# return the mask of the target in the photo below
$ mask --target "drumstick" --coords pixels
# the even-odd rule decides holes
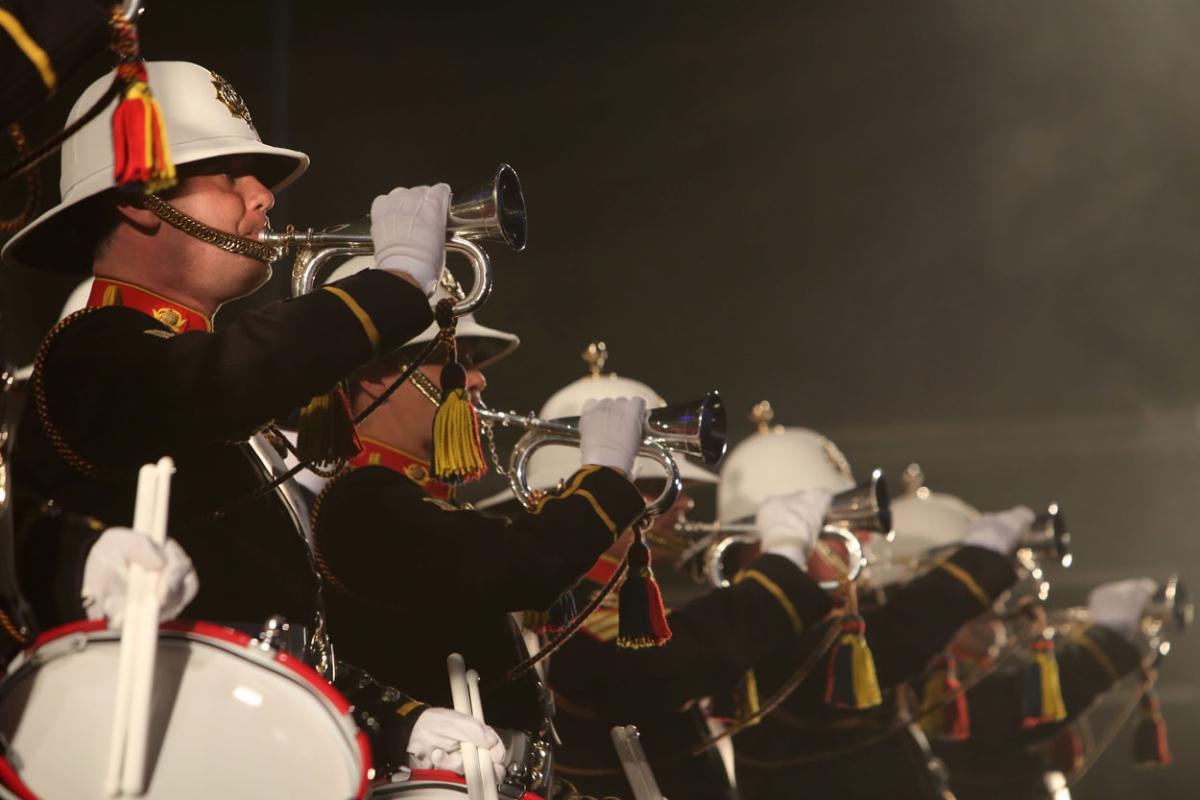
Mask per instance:
[[[119,795],[129,718],[130,705],[129,701],[134,669],[134,640],[129,623],[132,609],[131,592],[127,590],[124,628],[121,637],[108,766],[104,787],[106,795],[113,797]],[[155,465],[145,464],[139,471],[133,518],[133,529],[145,531],[151,526],[153,507],[156,497],[157,471]],[[132,590],[134,574],[131,567],[129,590]]]
[[[634,725],[616,726],[611,729],[610,734],[623,769],[631,787],[635,800],[664,800],[647,760],[640,742],[640,733]]]
[[[482,774],[484,800],[498,800],[498,793],[494,778],[494,763],[490,751],[484,748],[477,748],[480,770]],[[485,723],[482,707],[479,685],[479,673],[472,669],[467,671],[466,676],[472,715],[481,723]]]
[[[464,659],[459,653],[453,653],[448,656],[447,661],[452,699],[455,711],[470,715],[472,712]],[[484,800],[484,781],[480,773],[480,764],[477,747],[472,743],[462,741],[461,750],[469,800]]]
[[[137,611],[137,618],[125,622],[131,627],[137,643],[135,654],[129,717],[121,782],[122,794],[138,796],[144,793],[146,778],[146,754],[151,713],[158,630],[159,589],[164,577],[161,571],[143,571],[134,607]],[[165,544],[169,504],[170,484],[174,466],[170,457],[163,456],[156,465],[155,501],[152,507],[152,519],[147,530],[152,541],[161,548]]]

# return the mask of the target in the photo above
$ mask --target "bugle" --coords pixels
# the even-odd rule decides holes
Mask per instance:
[[[889,493],[886,480],[881,470],[875,469],[867,481],[833,496],[821,533],[822,538],[839,540],[845,545],[850,557],[847,580],[856,580],[866,565],[860,542],[854,535],[854,531],[873,532],[891,538],[893,534]],[[724,573],[723,556],[730,545],[759,542],[761,535],[752,522],[706,523],[680,519],[675,530],[685,534],[701,534],[700,538],[688,546],[679,558],[682,563],[703,552],[703,574],[711,585],[718,588],[728,587],[729,582]],[[822,588],[837,588],[838,581],[822,582]]]
[[[645,435],[639,452],[660,464],[666,475],[666,486],[657,498],[647,506],[651,514],[660,515],[670,509],[682,489],[682,482],[672,453],[697,456],[710,466],[719,463],[726,450],[726,411],[718,392],[713,391],[696,401],[653,409],[648,414],[644,430]],[[513,447],[508,469],[510,484],[515,496],[528,509],[536,503],[535,491],[529,487],[528,470],[530,457],[540,447],[550,444],[579,446],[579,417],[544,420],[534,416],[496,410],[477,404],[477,414],[483,423],[524,428],[528,430]]]
[[[515,251],[523,251],[527,240],[527,212],[519,177],[510,165],[501,164],[490,182],[472,190],[453,194],[447,221],[447,249],[464,255],[473,267],[474,279],[470,291],[452,310],[456,317],[471,313],[484,303],[492,290],[491,264],[488,255],[477,242],[496,242],[506,244]],[[302,232],[289,225],[284,231],[264,230],[259,240],[275,247],[281,256],[294,246],[297,250],[292,269],[291,288],[294,297],[313,290],[320,267],[335,256],[366,255],[374,251],[368,218],[316,231],[310,229]]]
[[[1026,551],[1037,560],[1046,559],[1057,562],[1064,567],[1069,567],[1073,559],[1071,552],[1071,538],[1065,518],[1061,511],[1058,503],[1051,503],[1045,512],[1038,515],[1028,531],[1023,535],[1018,546],[1018,555],[1022,551]]]

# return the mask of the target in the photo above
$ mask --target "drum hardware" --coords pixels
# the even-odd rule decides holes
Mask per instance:
[[[266,651],[278,651],[286,647],[285,637],[291,633],[291,627],[283,615],[273,615],[266,620],[262,629],[255,642],[260,648]]]
[[[890,508],[890,496],[885,478],[881,470],[875,469],[868,480],[857,486],[834,495],[819,535],[822,539],[839,541],[846,547],[850,560],[846,581],[856,581],[867,563],[861,544],[852,531],[864,531],[882,534],[890,539],[894,536]],[[700,538],[691,544],[680,557],[681,562],[703,553],[703,573],[709,584],[717,588],[725,588],[731,585],[725,574],[723,558],[727,549],[734,544],[749,544],[761,541],[761,535],[752,521],[703,523],[681,519],[675,529],[686,534],[701,534]],[[841,586],[841,581],[822,581],[820,586],[828,591]]]
[[[710,466],[719,463],[726,450],[726,419],[725,408],[718,392],[713,391],[694,401],[650,410],[644,428],[644,437],[639,453],[662,465],[666,478],[666,486],[657,498],[647,506],[648,514],[659,515],[669,510],[682,490],[682,483],[673,453],[697,456]],[[518,441],[511,452],[508,470],[512,491],[525,508],[532,508],[536,503],[537,497],[528,480],[529,459],[536,450],[548,444],[579,446],[579,417],[544,420],[534,416],[496,410],[477,404],[476,411],[482,423],[524,428],[528,430]]]
[[[466,297],[453,307],[453,314],[457,317],[473,312],[485,302],[492,290],[491,262],[487,254],[476,242],[502,242],[518,253],[525,248],[527,240],[527,212],[519,177],[510,165],[501,164],[490,182],[480,187],[454,195],[448,211],[446,248],[466,256],[474,271],[474,282]],[[329,227],[322,231],[299,232],[290,226],[283,231],[264,230],[259,236],[259,241],[274,246],[279,258],[293,247],[297,248],[292,270],[291,286],[293,297],[313,291],[319,269],[332,257],[344,255],[367,255],[374,252],[369,219]]]

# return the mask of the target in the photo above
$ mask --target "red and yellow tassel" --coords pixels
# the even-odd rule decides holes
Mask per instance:
[[[865,636],[865,620],[858,613],[849,613],[842,618],[841,632],[830,656],[827,669],[827,679],[824,699],[827,704],[835,707],[859,710],[875,707],[882,703],[881,691],[878,684],[873,656]]]
[[[970,738],[970,723],[967,699],[957,672],[957,662],[953,655],[947,652],[937,660],[923,690],[921,726],[926,733],[955,741],[962,741]]]
[[[1140,703],[1141,718],[1135,731],[1134,746],[1134,760],[1137,767],[1152,768],[1171,765],[1173,759],[1170,751],[1165,722],[1161,712],[1159,699],[1152,686],[1148,685],[1144,688]]]
[[[112,120],[112,131],[114,151],[114,179],[119,190],[137,195],[161,191],[174,185],[176,181],[175,167],[171,159],[162,112],[149,87],[145,64],[139,60],[122,63],[117,69],[118,80],[123,84],[122,98],[114,112]]]
[[[1032,658],[1026,669],[1024,687],[1024,727],[1029,728],[1044,724],[1056,723],[1066,718],[1066,710],[1062,695],[1054,639],[1048,636],[1041,636],[1032,645]]]
[[[616,642],[617,646],[624,649],[639,649],[661,646],[671,639],[672,633],[668,623],[660,589],[654,576],[651,564],[651,555],[644,537],[644,529],[639,525],[628,553],[628,574],[621,588],[619,596],[619,630]]]

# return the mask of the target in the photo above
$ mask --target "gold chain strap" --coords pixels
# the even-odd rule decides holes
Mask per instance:
[[[141,198],[142,204],[166,223],[201,241],[208,243],[228,252],[249,257],[264,263],[270,263],[278,259],[283,253],[280,248],[254,240],[225,233],[208,226],[172,206],[155,194],[147,194]]]
[[[67,316],[53,327],[40,344],[35,359],[31,381],[34,393],[35,408],[45,434],[59,456],[66,462],[69,467],[89,478],[97,478],[100,470],[73,450],[51,418],[45,389],[44,372],[46,358],[57,339],[68,326],[84,316],[95,311],[95,308],[85,308]]]

